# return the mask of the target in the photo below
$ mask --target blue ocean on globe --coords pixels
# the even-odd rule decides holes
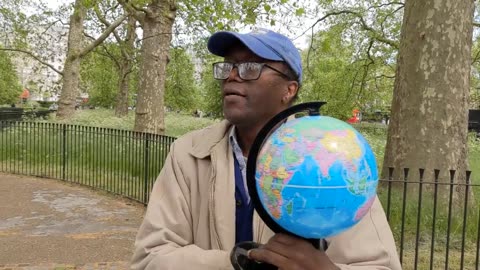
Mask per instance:
[[[350,228],[359,222],[368,211],[376,198],[376,191],[378,183],[378,171],[375,156],[369,144],[361,134],[346,122],[327,116],[306,116],[288,121],[275,130],[264,142],[257,159],[256,182],[259,198],[264,208],[272,219],[286,230],[301,237],[318,239],[334,236]]]

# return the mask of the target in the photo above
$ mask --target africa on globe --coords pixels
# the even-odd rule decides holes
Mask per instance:
[[[350,125],[340,120],[326,116],[315,115],[291,119],[282,124],[265,139],[259,152],[256,161],[255,181],[258,198],[268,215],[281,227],[291,233],[305,238],[318,239],[334,236],[350,228],[360,221],[370,208],[376,197],[376,191],[378,183],[378,174],[377,165],[373,151],[364,137]]]

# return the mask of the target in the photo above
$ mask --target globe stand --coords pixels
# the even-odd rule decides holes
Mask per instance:
[[[316,249],[325,250],[326,248],[322,239],[306,239],[286,230],[273,220],[264,208],[259,198],[255,179],[257,158],[264,141],[267,136],[272,133],[273,129],[283,122],[289,117],[297,113],[304,112],[311,116],[316,115],[320,115],[320,107],[326,102],[309,102],[293,106],[283,111],[272,118],[260,131],[256,137],[249,153],[247,165],[247,181],[248,191],[255,209],[261,218],[270,229],[274,232],[292,235],[310,242]],[[264,262],[258,262],[248,258],[248,251],[252,249],[261,247],[260,243],[249,241],[237,243],[230,253],[230,260],[235,270],[274,270],[279,269],[275,266]]]

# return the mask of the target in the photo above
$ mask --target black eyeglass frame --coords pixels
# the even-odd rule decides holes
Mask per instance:
[[[296,81],[296,79],[292,78],[286,74],[279,70],[273,67],[266,63],[262,62],[243,62],[239,63],[227,62],[224,61],[220,62],[216,62],[212,64],[213,69],[213,73],[214,79],[219,80],[224,80],[228,79],[233,68],[237,68],[238,74],[239,77],[244,81],[249,81],[258,80],[260,77],[265,67],[269,68],[275,71],[281,75],[283,77],[289,80]],[[241,74],[239,66],[245,64],[255,64],[260,65],[260,69],[259,70],[258,75],[256,78],[248,79],[243,78],[242,74]],[[230,71],[226,74],[225,78],[216,78],[215,76],[216,72],[215,71],[215,67],[219,64],[231,64],[231,65]]]

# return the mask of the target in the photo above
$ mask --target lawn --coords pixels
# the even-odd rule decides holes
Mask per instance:
[[[134,111],[129,111],[128,117],[122,118],[115,117],[113,110],[101,109],[97,109],[93,110],[77,110],[75,116],[67,121],[58,120],[54,117],[50,117],[46,122],[59,123],[65,123],[79,125],[118,129],[133,130],[134,124]],[[166,130],[165,135],[175,137],[181,136],[189,131],[203,128],[220,120],[214,120],[207,118],[199,118],[186,114],[171,112],[166,114],[165,122]]]

